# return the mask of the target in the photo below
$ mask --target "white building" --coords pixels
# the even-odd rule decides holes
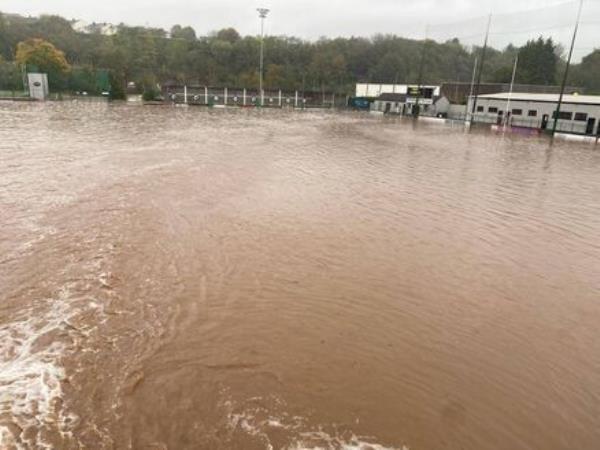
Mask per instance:
[[[97,23],[95,22],[91,23],[81,20],[71,22],[72,27],[75,31],[88,34],[101,34],[106,36],[110,36],[116,34],[118,30],[118,27],[112,24],[108,23]]]
[[[474,121],[480,123],[488,123],[502,125],[506,124],[515,127],[531,128],[540,130],[553,129],[559,94],[498,93],[499,94],[481,95],[477,99]],[[585,135],[600,136],[600,96],[578,95],[564,95],[557,125],[557,131]],[[469,112],[472,111],[473,97],[469,102]]]
[[[405,94],[381,94],[371,105],[371,111],[380,113],[406,116],[406,115],[414,115],[417,102],[417,98],[408,96]],[[436,117],[446,117],[449,110],[450,104],[446,97],[419,97],[418,103],[419,107],[419,114],[422,115]]]
[[[410,97],[410,93],[416,94],[417,85],[397,84],[360,83],[356,84],[355,97],[368,97],[375,98],[380,96],[383,94],[402,94]],[[441,88],[440,86],[421,86],[421,89],[426,90],[431,90],[432,94],[431,97],[439,97]],[[419,102],[420,103],[424,102],[422,97]],[[416,99],[416,95],[412,95],[411,97]]]

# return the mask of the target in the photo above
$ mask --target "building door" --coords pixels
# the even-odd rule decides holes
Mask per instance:
[[[595,126],[596,120],[595,118],[588,118],[586,130],[586,134],[589,135],[593,135]]]
[[[386,101],[385,111],[386,115],[388,113],[390,113],[391,107],[391,103],[387,102]]]
[[[549,119],[549,115],[545,114],[544,114],[542,118],[541,129],[542,130],[546,130],[547,128],[548,123]]]

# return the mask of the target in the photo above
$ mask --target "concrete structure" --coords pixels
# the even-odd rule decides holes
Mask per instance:
[[[48,97],[49,93],[49,88],[48,83],[47,74],[43,73],[28,73],[27,75],[29,91],[30,97],[34,99],[40,100],[44,100]]]
[[[552,130],[559,94],[554,94],[502,93],[478,96],[477,107],[474,117],[474,123],[485,123],[542,130]],[[600,136],[600,96],[574,95],[565,95],[559,117],[557,131],[567,133],[594,136]],[[470,111],[473,99],[469,100],[469,109]]]

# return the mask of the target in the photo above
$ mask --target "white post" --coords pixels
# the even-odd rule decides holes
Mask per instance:
[[[204,87],[205,91],[205,105],[208,105],[208,87],[206,86]]]
[[[279,90],[279,107],[282,107],[282,92],[283,91]]]
[[[503,134],[506,130],[506,127],[511,125],[509,122],[512,117],[511,108],[511,102],[513,93],[516,74],[518,63],[519,58],[517,53],[514,65],[512,75],[507,103],[504,119],[505,119],[503,130]]]
[[[224,106],[228,105],[227,104],[228,98],[228,89],[226,86],[224,89]]]
[[[243,91],[243,105],[246,106],[246,88],[244,88]]]
[[[332,96],[332,109],[336,108],[335,107],[335,93],[333,93]]]
[[[184,85],[184,104],[187,104],[188,103],[187,96],[187,85]]]
[[[294,102],[295,108],[298,108],[298,91],[295,91],[295,104]]]

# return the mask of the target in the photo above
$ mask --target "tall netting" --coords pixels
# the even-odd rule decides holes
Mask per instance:
[[[423,23],[404,29],[403,34],[414,38],[427,39],[438,44],[455,42],[469,53],[469,58],[457,58],[458,66],[453,70],[447,70],[445,80],[470,82],[476,57],[481,64],[482,51],[489,22],[489,32],[481,82],[507,83],[511,81],[515,58],[520,56],[515,79],[516,84],[560,85],[571,43],[580,1],[571,0],[551,3],[543,7],[531,8],[524,7],[517,11],[506,12],[499,6],[497,11],[475,11],[472,17],[450,22],[427,24]],[[581,92],[600,94],[600,12],[600,2],[589,0],[584,1],[576,42],[573,50],[571,74],[567,81],[575,87],[580,87]],[[427,70],[428,65],[450,55],[440,55],[435,44],[423,49],[425,59],[424,82],[437,81],[437,74]],[[554,65],[545,63],[542,55],[544,48],[523,49],[529,43],[541,39],[551,45],[557,58]],[[538,64],[549,73],[545,77],[531,72],[531,66]]]
[[[497,10],[451,22],[423,24],[404,30],[406,34],[422,40],[417,81],[421,85],[443,82],[443,94],[455,105],[454,118],[475,118],[481,122],[590,135],[600,133],[600,102],[590,96],[600,93],[600,2],[572,0],[550,3],[542,7],[505,11],[506,6],[499,5]]]

